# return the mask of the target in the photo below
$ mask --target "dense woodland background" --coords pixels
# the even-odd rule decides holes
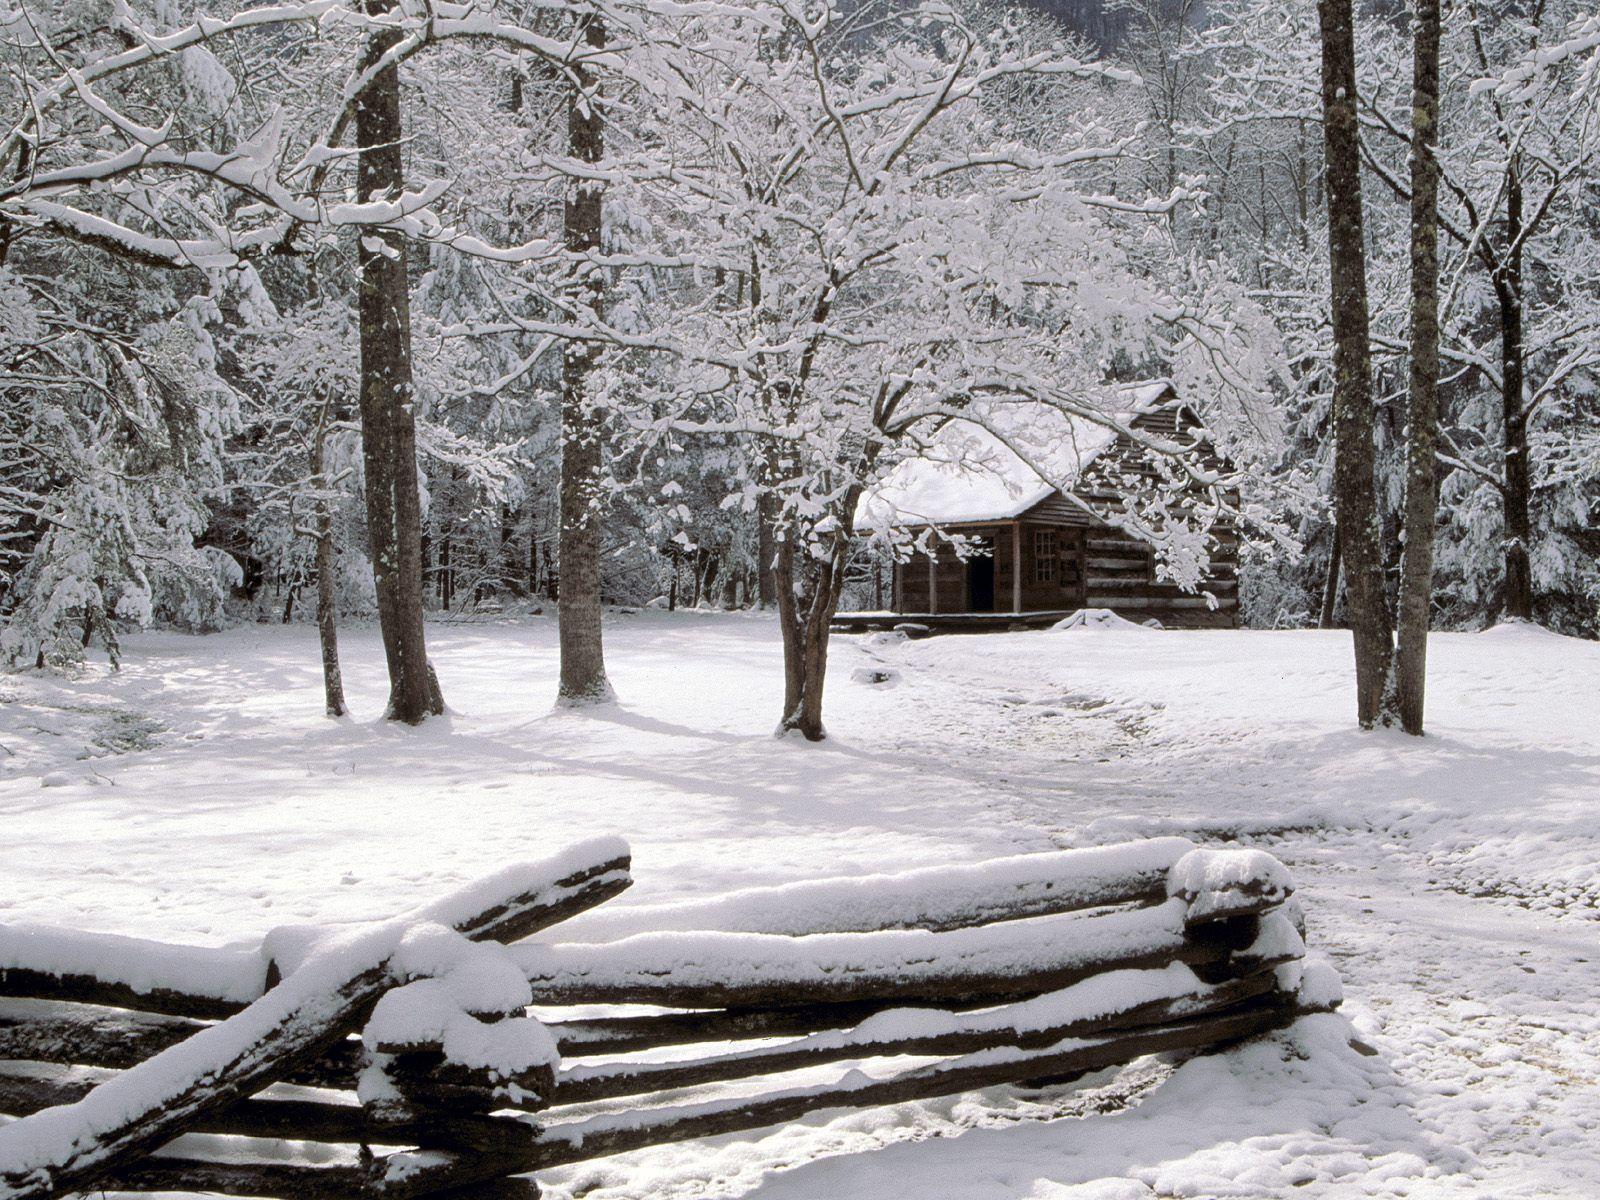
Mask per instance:
[[[774,458],[775,403],[812,362],[752,401],[710,373],[795,336],[808,266],[757,264],[788,220],[824,240],[839,214],[817,200],[857,166],[819,145],[794,192],[751,219],[753,81],[826,115],[956,61],[1033,62],[935,129],[936,149],[883,161],[910,180],[850,209],[857,243],[870,222],[907,225],[943,248],[878,274],[829,325],[840,352],[801,457],[816,455],[861,386],[954,371],[948,347],[1038,332],[1004,367],[1022,395],[1171,375],[1235,455],[1247,537],[1241,602],[1247,624],[1283,628],[1341,619],[1331,522],[1330,324],[1317,16],[1313,0],[1046,0],[1016,11],[969,0],[951,17],[877,4],[833,16],[839,36],[783,4],[765,34],[735,25],[714,33],[727,61],[692,80],[658,43],[624,76],[610,66],[601,17],[534,3],[483,6],[526,37],[443,36],[402,65],[390,166],[422,215],[381,218],[334,204],[383,182],[370,149],[356,180],[350,107],[364,61],[428,19],[421,6],[339,5],[369,21],[306,20],[203,39],[101,80],[91,69],[207,15],[224,21],[249,5],[191,0],[64,0],[4,16],[6,136],[0,202],[0,598],[6,654],[16,666],[69,662],[150,621],[205,631],[235,620],[315,620],[318,581],[338,616],[376,610],[359,428],[363,281],[387,263],[408,296],[425,606],[439,612],[549,603],[563,588],[559,532],[563,447],[579,446],[607,603],[747,606],[774,599],[761,580],[776,522],[827,522],[830,506],[919,442],[877,431],[820,467]],[[1555,629],[1595,637],[1600,596],[1600,242],[1596,109],[1584,102],[1583,5],[1566,0],[1456,1],[1444,9],[1441,117],[1441,477],[1434,624],[1472,628],[1524,610]],[[1359,5],[1356,26],[1382,539],[1390,580],[1399,577],[1406,352],[1410,29],[1403,5]],[[938,322],[943,356],[866,361],[865,312],[904,330]],[[844,563],[845,606],[874,606],[891,544],[858,544]],[[1070,198],[1070,222],[1006,225],[1021,186]],[[1009,178],[927,186],[936,171],[1007,146]],[[605,207],[584,251],[569,197],[604,184]],[[1060,307],[1020,302],[1030,263],[1051,264]],[[624,44],[655,18],[642,5],[610,36]],[[797,144],[774,117],[756,157]],[[576,44],[599,47],[590,67],[550,65]],[[963,404],[980,394],[970,353],[960,366]],[[714,160],[688,184],[660,165]],[[953,389],[944,386],[924,416],[948,415]],[[1047,58],[1112,69],[1039,71]],[[952,296],[977,300],[951,326]],[[587,287],[587,334],[571,314]],[[855,143],[879,150],[888,124]],[[1514,578],[1526,546],[1527,596]],[[957,50],[957,25],[981,49]]]

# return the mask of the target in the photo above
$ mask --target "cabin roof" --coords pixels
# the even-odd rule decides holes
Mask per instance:
[[[925,453],[900,462],[881,480],[863,493],[856,508],[855,527],[863,532],[898,526],[942,525],[1013,519],[1056,493],[1058,489],[991,432],[973,422],[956,419],[945,425]],[[1103,425],[1042,406],[1030,407],[1027,428],[1018,430],[1018,438],[1030,446],[1030,454],[1055,479],[1069,487],[1102,452],[1116,442],[1117,433]],[[1177,401],[1169,380],[1157,380],[1121,388],[1116,418],[1124,424]]]

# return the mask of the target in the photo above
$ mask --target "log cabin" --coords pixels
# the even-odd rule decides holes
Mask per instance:
[[[1050,453],[1049,474],[1071,490],[1055,487],[995,437],[967,422],[921,457],[903,461],[862,497],[855,516],[858,533],[893,527],[915,535],[931,528],[942,536],[918,539],[922,549],[894,565],[891,603],[895,622],[920,622],[952,629],[1045,624],[1082,608],[1108,609],[1127,619],[1179,628],[1235,628],[1238,614],[1237,531],[1231,518],[1214,524],[1211,557],[1197,591],[1158,578],[1153,547],[1132,532],[1085,511],[1110,512],[1138,502],[1140,481],[1154,479],[1149,450],[1126,434],[1051,413],[1063,426]],[[1117,414],[1124,426],[1170,440],[1194,443],[1203,463],[1220,464],[1198,417],[1166,380],[1121,389],[1127,403]],[[841,628],[884,627],[863,614],[841,614]],[[946,539],[952,535],[965,540],[965,553]]]

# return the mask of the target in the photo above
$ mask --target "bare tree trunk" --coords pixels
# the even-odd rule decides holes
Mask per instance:
[[[533,514],[530,513],[529,520],[527,572],[527,585],[529,597],[533,597],[538,594],[539,586],[539,560],[538,533]]]
[[[324,681],[326,716],[343,717],[348,711],[344,694],[337,640],[337,610],[334,547],[332,533],[331,513],[325,502],[319,513],[316,558],[318,575],[317,620]]]
[[[1393,659],[1392,633],[1384,596],[1381,539],[1375,492],[1375,462],[1370,374],[1369,315],[1364,252],[1357,113],[1353,0],[1318,0],[1322,47],[1322,85],[1329,220],[1332,319],[1334,342],[1335,501],[1342,552],[1347,610],[1353,635],[1356,662],[1358,723],[1364,728],[1389,721],[1385,705]]]
[[[1414,63],[1410,168],[1412,180],[1411,219],[1411,313],[1407,461],[1396,668],[1396,697],[1403,731],[1420,737],[1424,724],[1427,643],[1431,616],[1437,507],[1436,454],[1439,365],[1437,161],[1439,102],[1440,0],[1413,0]]]
[[[1534,614],[1530,556],[1532,535],[1530,478],[1527,422],[1523,412],[1525,369],[1522,241],[1523,237],[1523,194],[1520,167],[1514,160],[1508,167],[1506,248],[1494,278],[1500,321],[1502,360],[1502,417],[1504,480],[1502,489],[1505,578],[1504,616],[1531,620]]]
[[[842,596],[850,536],[847,532],[828,535],[826,556],[819,557],[796,545],[796,531],[792,527],[778,531],[774,580],[784,651],[785,677],[784,711],[777,730],[779,736],[798,731],[808,741],[822,741],[827,736],[821,718],[831,622]]]
[[[715,607],[717,603],[714,588],[721,564],[721,558],[709,551],[704,553],[703,564],[703,573],[700,581],[697,585],[696,593],[708,606]]]
[[[337,718],[347,714],[337,642],[337,603],[335,549],[333,537],[333,505],[327,495],[328,483],[325,474],[327,426],[327,414],[317,429],[312,445],[310,466],[323,495],[318,499],[315,510],[315,561],[317,576],[317,624],[324,683],[326,716]]]
[[[453,541],[448,529],[440,536],[437,562],[439,603],[442,610],[448,613],[451,609],[453,602],[453,586],[454,580],[452,558]]]
[[[1340,537],[1336,525],[1333,530],[1329,561],[1324,583],[1318,626],[1321,629],[1336,629],[1336,609],[1340,589],[1341,569]]]
[[[390,681],[387,717],[414,725],[443,710],[442,698],[426,655],[423,620],[420,502],[416,456],[406,244],[401,233],[372,229],[357,240],[361,271],[360,302],[361,411],[366,502],[379,615]],[[374,75],[357,97],[358,199],[369,202],[398,195],[403,187],[402,126],[398,66],[390,66]],[[402,39],[399,29],[383,29],[372,36],[363,58],[365,70]],[[366,10],[373,15],[391,10],[394,0],[366,0]]]
[[[560,651],[559,703],[570,705],[601,703],[613,697],[605,669],[602,640],[600,485],[602,450],[598,415],[587,392],[599,352],[592,344],[569,340],[564,346],[562,378],[562,475],[560,489],[560,584],[558,600]],[[573,84],[568,101],[569,153],[581,163],[598,163],[603,155],[603,128],[599,106],[600,90],[595,73],[581,64],[571,67]],[[576,183],[564,209],[564,247],[577,258],[598,252],[602,245],[603,193],[598,183]],[[605,303],[603,277],[599,266],[576,264],[575,300],[599,316]],[[583,16],[585,44],[596,49],[605,45],[606,29],[598,15]]]
[[[511,510],[509,504],[501,503],[501,516],[500,542],[494,557],[496,583],[502,587],[515,587],[515,561],[513,555],[514,524]]]
[[[771,496],[764,494],[759,498],[757,507],[758,595],[759,607],[764,610],[772,608],[776,603],[774,580],[774,563],[776,548],[774,538]]]

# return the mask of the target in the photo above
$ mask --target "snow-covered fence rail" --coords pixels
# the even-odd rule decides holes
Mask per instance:
[[[0,1199],[56,1195],[85,1186],[289,1197],[416,1197],[470,1186],[489,1196],[537,1196],[531,1172],[665,1142],[758,1128],[826,1109],[887,1104],[1014,1082],[1068,1079],[1160,1051],[1196,1052],[1270,1030],[1339,1000],[1332,972],[1305,964],[1286,870],[1262,852],[1198,850],[1179,838],[871,877],[809,882],[666,905],[594,909],[628,884],[625,846],[588,843],[547,864],[517,869],[412,917],[332,938],[324,931],[279,931],[255,957],[222,951],[160,952],[118,939],[44,936],[0,927],[0,1006],[0,1111],[25,1118],[0,1128]],[[335,1151],[201,1153],[183,1133],[332,1145]],[[574,916],[559,934],[492,950],[465,939],[512,942]],[[562,1012],[571,1006],[641,1005],[650,1013]],[[344,1092],[331,1100],[270,1086],[288,1082]]]
[[[455,948],[469,939],[508,941],[527,936],[619,892],[629,884],[627,846],[613,839],[576,847],[549,861],[516,866],[406,917],[378,925],[331,931],[281,931],[261,948],[261,995],[215,1024],[205,1025],[127,1070],[104,1078],[85,1078],[75,1057],[67,1073],[24,1068],[8,1072],[9,1107],[24,1118],[0,1127],[0,1199],[58,1196],[91,1185],[143,1188],[154,1171],[164,1189],[234,1191],[255,1195],[306,1194],[306,1183],[332,1184],[318,1172],[286,1187],[250,1183],[253,1164],[198,1164],[198,1173],[150,1156],[181,1135],[205,1129],[283,1138],[368,1142],[390,1134],[370,1103],[347,1114],[320,1102],[253,1099],[255,1094],[317,1061],[394,998],[416,987],[407,977],[440,975],[458,984],[456,1000],[469,1011],[475,988],[503,995],[503,981]],[[30,928],[0,932],[0,990],[104,1001],[101,985],[116,985],[118,1000],[147,996],[164,1010],[175,993],[218,997],[203,978],[209,958],[186,951],[163,955],[154,944],[143,944],[144,962],[118,958],[99,967],[72,938],[58,939],[53,931]],[[421,1140],[423,1121],[401,1122],[393,1141]],[[513,974],[523,991],[500,1010],[528,1005],[527,985]],[[12,1017],[9,1030],[27,1032],[26,1014]],[[277,1165],[277,1177],[298,1178],[286,1166]],[[391,1091],[380,1078],[376,1089],[386,1101]]]

